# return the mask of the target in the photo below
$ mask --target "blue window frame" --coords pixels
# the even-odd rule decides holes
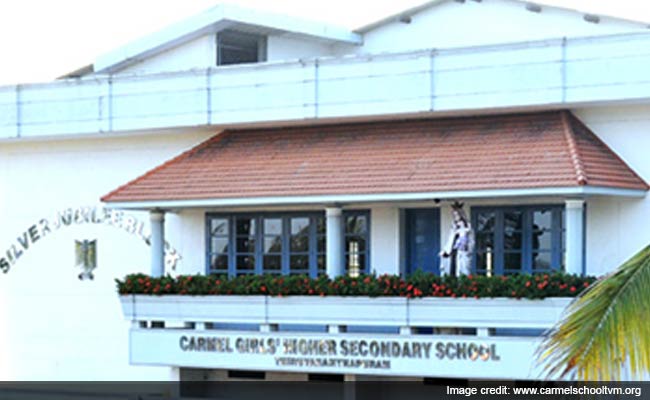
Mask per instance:
[[[326,223],[324,214],[316,212],[294,212],[290,213],[249,213],[221,214],[211,213],[206,215],[206,273],[227,274],[231,276],[247,274],[306,274],[313,277],[325,273],[326,263]],[[345,211],[343,229],[345,247],[341,249],[346,261],[346,268],[351,275],[369,271],[369,213],[365,211]]]
[[[473,260],[473,270],[479,274],[505,274],[545,272],[564,269],[565,236],[564,221],[564,207],[555,205],[533,206],[481,207],[472,207],[472,224],[476,237],[476,245]]]

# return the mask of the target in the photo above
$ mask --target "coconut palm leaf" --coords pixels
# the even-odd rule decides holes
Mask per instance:
[[[623,264],[612,274],[597,281],[570,304],[563,319],[548,333],[538,350],[538,360],[543,366],[548,378],[571,378],[583,380],[602,380],[641,379],[644,373],[650,372],[650,245]]]

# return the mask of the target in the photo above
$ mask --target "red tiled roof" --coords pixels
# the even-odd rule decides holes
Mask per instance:
[[[642,190],[648,190],[648,185],[637,175],[606,145],[576,118],[566,111],[527,114],[345,124],[335,125],[225,131],[106,195],[101,200],[109,202],[243,198],[289,196],[406,193],[419,193],[448,191],[592,186]]]

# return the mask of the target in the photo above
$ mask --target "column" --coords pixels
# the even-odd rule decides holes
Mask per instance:
[[[164,266],[164,260],[165,256],[164,247],[165,240],[164,235],[164,212],[160,210],[152,210],[150,214],[151,234],[150,238],[151,260],[151,277],[159,277],[163,276],[165,271]]]
[[[331,279],[345,274],[343,255],[343,220],[341,207],[326,207],[326,270],[327,274]]]
[[[583,268],[584,264],[584,251],[585,237],[584,228],[585,214],[584,207],[585,203],[584,200],[565,200],[565,218],[566,240],[566,265],[565,269],[567,273],[580,275],[584,274]]]

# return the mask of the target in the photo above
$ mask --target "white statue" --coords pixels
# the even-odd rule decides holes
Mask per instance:
[[[463,209],[463,204],[456,202],[452,206],[452,214],[453,218],[452,227],[446,244],[440,254],[441,258],[441,275],[446,275],[455,274],[455,276],[468,275],[471,273],[471,259],[475,244],[474,239],[474,234],[472,230],[471,225]]]

